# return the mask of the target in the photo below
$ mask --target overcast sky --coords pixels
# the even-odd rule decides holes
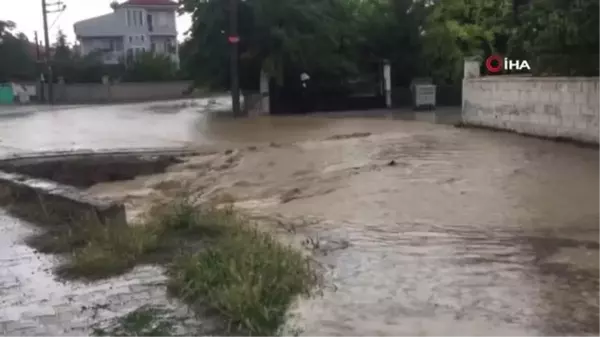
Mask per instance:
[[[62,0],[67,6],[66,10],[61,14],[50,14],[48,20],[49,26],[53,24],[50,30],[50,36],[51,42],[54,41],[58,29],[62,29],[68,37],[69,42],[74,42],[75,38],[73,30],[73,24],[78,21],[111,12],[110,4],[113,0]],[[33,41],[35,31],[38,31],[39,38],[43,39],[41,0],[0,0],[0,20],[7,20],[14,21],[17,26],[17,31],[23,32]],[[191,22],[189,16],[178,17],[177,23],[180,39],[182,39],[183,33],[189,29]],[[58,0],[47,0],[50,4]]]

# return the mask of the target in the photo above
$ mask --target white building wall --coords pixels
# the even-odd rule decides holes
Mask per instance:
[[[173,11],[157,10],[148,10],[146,13],[152,16],[152,23],[153,29],[152,34],[161,35],[172,35],[177,36],[176,22],[175,18],[175,14]]]
[[[109,42],[105,40],[107,36],[112,36],[116,39],[122,39],[123,46],[122,50],[115,50],[121,57],[126,58],[129,49],[133,55],[142,52],[152,50],[152,42],[155,43],[156,52],[166,54],[168,48],[164,47],[167,41],[174,45],[174,51],[170,54],[174,62],[179,63],[175,10],[166,10],[152,7],[146,8],[135,6],[124,6],[119,8],[113,13],[82,21],[75,24],[76,33],[81,41],[81,48],[84,55],[98,49],[106,49],[110,47]],[[152,16],[152,29],[150,30],[148,24],[148,16]],[[101,36],[100,32],[106,34]]]
[[[520,133],[540,136],[566,138],[589,142],[598,144],[600,115],[599,102],[599,79],[595,77],[586,78],[576,77],[534,77],[512,76],[506,75],[463,79],[463,98],[462,117],[463,123],[510,130]]]

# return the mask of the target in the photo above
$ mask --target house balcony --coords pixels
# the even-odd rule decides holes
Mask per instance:
[[[118,64],[121,62],[122,56],[122,52],[116,51],[104,51],[102,54],[102,62],[105,64]]]

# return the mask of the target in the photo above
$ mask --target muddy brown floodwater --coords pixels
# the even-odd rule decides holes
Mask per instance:
[[[170,169],[168,173],[127,182],[93,186],[90,192],[124,199],[132,217],[152,200],[168,198],[184,189],[211,199],[225,195],[240,207],[259,217],[283,219],[296,242],[308,238],[304,247],[310,249],[323,267],[326,283],[322,296],[297,300],[288,326],[302,329],[305,335],[535,335],[598,334],[598,273],[599,171],[597,150],[508,134],[407,121],[363,119],[331,119],[304,117],[217,122],[211,129],[221,140],[239,144],[237,151],[193,158]],[[250,148],[241,145],[262,141],[278,143]]]

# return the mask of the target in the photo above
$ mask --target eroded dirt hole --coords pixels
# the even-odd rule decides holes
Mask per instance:
[[[45,158],[14,159],[0,162],[0,171],[23,174],[28,176],[50,180],[60,183],[81,188],[86,188],[99,183],[130,180],[138,176],[149,175],[160,173],[164,173],[169,166],[184,162],[178,155],[153,155],[129,153],[131,154],[107,155],[91,155]]]

